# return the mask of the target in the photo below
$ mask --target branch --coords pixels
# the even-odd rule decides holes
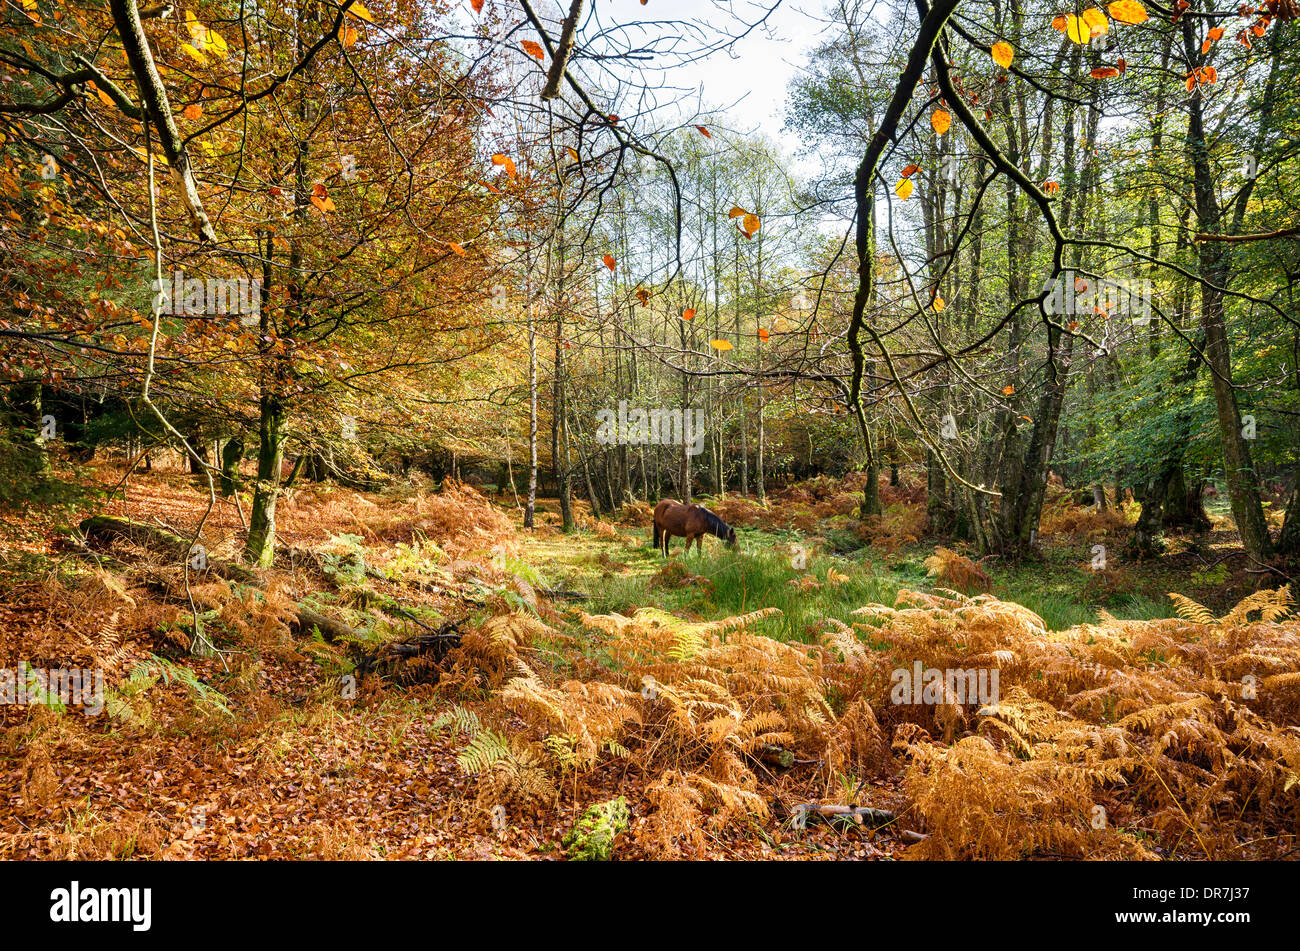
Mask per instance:
[[[570,10],[563,24],[560,39],[549,70],[546,84],[541,94],[541,98],[548,101],[557,98],[560,94],[560,89],[567,63],[573,48],[577,25],[585,5],[585,0],[573,0]]]

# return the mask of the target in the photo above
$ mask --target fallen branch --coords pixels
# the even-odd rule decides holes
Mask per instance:
[[[159,551],[181,563],[189,560],[193,549],[189,540],[162,528],[110,516],[92,516],[83,520],[79,525],[80,532],[88,542],[95,540],[108,541],[119,539]],[[205,553],[207,569],[190,569],[198,573],[205,570],[225,579],[260,586],[260,579],[253,571],[235,563]]]
[[[805,823],[810,816],[815,816],[829,822],[842,818],[850,820],[858,825],[869,824],[875,827],[886,825],[896,820],[896,814],[891,811],[863,806],[859,807],[835,804],[801,803],[793,808],[792,815],[796,817],[796,822],[801,816]]]

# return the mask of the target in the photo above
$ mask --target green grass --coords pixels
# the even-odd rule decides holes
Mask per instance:
[[[900,588],[929,591],[936,587],[922,564],[934,549],[919,545],[888,556],[868,548],[845,555],[810,554],[805,570],[792,567],[792,546],[804,539],[798,532],[742,531],[740,551],[731,552],[712,539],[706,539],[703,554],[683,554],[679,539],[672,557],[690,574],[707,579],[709,583],[654,584],[656,574],[666,562],[646,544],[636,549],[581,532],[526,541],[522,557],[546,573],[563,578],[565,586],[588,593],[589,597],[574,604],[587,612],[629,614],[642,607],[658,607],[688,618],[712,620],[769,607],[779,608],[783,614],[755,625],[754,631],[782,640],[810,641],[826,630],[827,617],[853,624],[853,610],[870,603],[893,604]],[[985,565],[993,580],[993,594],[1005,600],[1016,601],[1041,616],[1049,630],[1061,630],[1082,623],[1097,623],[1100,608],[1126,620],[1173,616],[1171,603],[1144,590],[1122,590],[1101,601],[1088,590],[1089,574],[1079,566],[1087,559],[1071,546],[1049,549],[1044,560],[1016,566]],[[805,591],[790,583],[810,573],[822,587]],[[846,583],[826,584],[830,568],[849,577]]]

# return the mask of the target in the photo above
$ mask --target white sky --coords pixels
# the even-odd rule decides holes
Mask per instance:
[[[730,50],[716,53],[701,62],[675,67],[666,78],[672,86],[697,91],[704,110],[725,107],[725,126],[737,132],[747,133],[760,130],[792,151],[796,143],[782,132],[787,85],[802,67],[823,26],[817,19],[823,7],[823,0],[782,0],[776,11]],[[774,0],[733,0],[714,3],[709,0],[650,0],[643,6],[639,0],[591,0],[603,25],[649,22],[647,29],[660,36],[665,28],[654,21],[682,20],[708,23],[715,31],[736,30],[738,18],[750,23],[760,18]],[[562,0],[551,0],[558,7]]]

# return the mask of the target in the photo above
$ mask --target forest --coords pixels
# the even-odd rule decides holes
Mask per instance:
[[[2,0],[0,37],[0,859],[839,860],[1279,860],[1300,856],[1300,9],[1296,0],[304,0]]]

